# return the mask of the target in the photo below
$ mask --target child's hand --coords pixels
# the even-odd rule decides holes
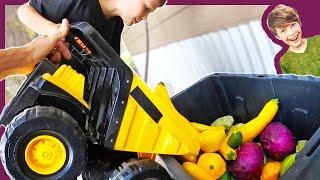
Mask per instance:
[[[55,64],[60,63],[61,59],[63,58],[68,60],[71,59],[71,54],[69,50],[70,45],[67,41],[66,43],[64,38],[62,39],[56,43],[56,45],[49,55],[49,59]]]

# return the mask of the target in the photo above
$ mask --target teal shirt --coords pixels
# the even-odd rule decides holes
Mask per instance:
[[[314,36],[307,39],[307,47],[304,53],[296,53],[292,52],[289,50],[281,57],[280,62],[280,66],[282,70],[283,73],[292,74],[305,75],[309,75],[320,76],[320,36],[318,35]]]

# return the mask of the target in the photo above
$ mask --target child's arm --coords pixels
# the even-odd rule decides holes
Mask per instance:
[[[18,16],[21,22],[27,26],[29,28],[39,34],[47,35],[48,34],[57,29],[58,29],[59,25],[59,24],[54,23],[49,20],[48,20],[41,15],[38,11],[27,2],[23,5],[19,7],[18,12]]]

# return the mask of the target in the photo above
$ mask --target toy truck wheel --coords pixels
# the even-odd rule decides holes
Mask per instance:
[[[2,162],[8,175],[15,179],[55,179],[76,179],[78,175],[82,172],[85,166],[87,154],[86,153],[87,146],[85,137],[77,122],[68,114],[62,110],[52,107],[37,106],[26,110],[20,114],[16,116],[14,120],[7,126],[6,131],[3,135],[1,141],[1,154]]]
[[[114,171],[110,177],[109,180],[143,180],[147,179],[160,180],[171,180],[170,176],[167,172],[161,165],[154,161],[147,159],[142,159],[138,160],[133,160],[126,162],[123,163],[118,169],[114,170]]]

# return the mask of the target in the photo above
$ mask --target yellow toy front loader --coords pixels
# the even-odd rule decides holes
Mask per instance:
[[[166,88],[163,84],[159,84],[153,92],[120,58],[96,30],[87,23],[83,22],[71,26],[71,31],[67,38],[71,45],[72,59],[59,67],[56,67],[48,61],[43,61],[28,77],[14,98],[1,114],[1,124],[6,125],[6,131],[2,137],[1,144],[1,157],[6,170],[10,177],[17,179],[74,179],[82,172],[86,165],[87,155],[87,143],[95,144],[111,150],[157,154],[180,155],[198,155],[200,148],[199,132],[177,111],[171,101]]]

